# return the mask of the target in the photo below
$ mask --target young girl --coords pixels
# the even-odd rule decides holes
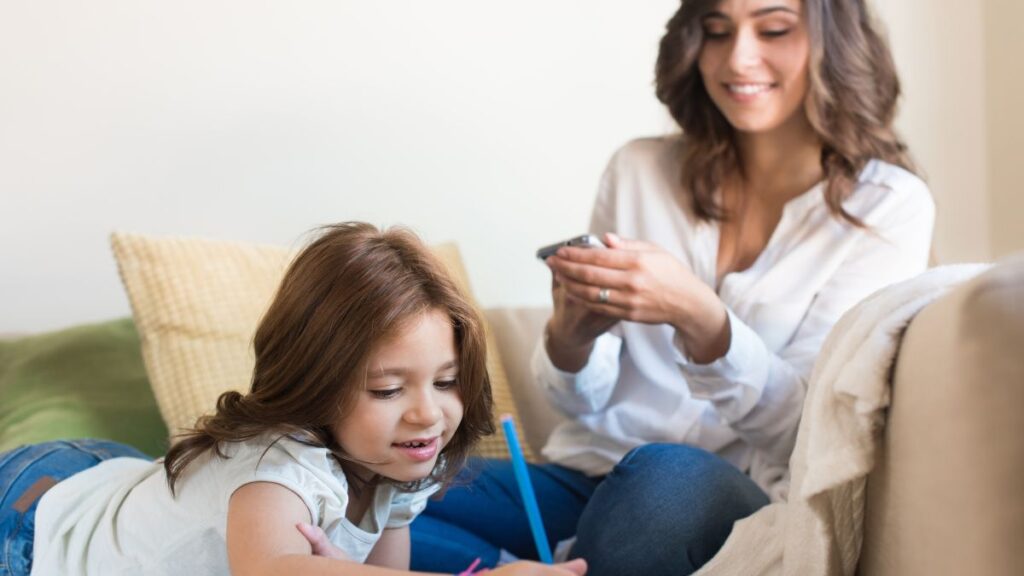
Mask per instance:
[[[477,313],[418,239],[405,229],[381,231],[367,224],[347,223],[327,227],[293,262],[254,337],[255,365],[250,393],[227,392],[219,398],[215,414],[199,420],[195,430],[175,444],[162,461],[152,462],[130,447],[99,441],[53,442],[25,447],[0,455],[0,536],[3,540],[0,576],[32,574],[360,574],[407,574],[410,550],[408,526],[432,495],[452,481],[477,438],[493,432],[483,326]],[[584,574],[583,562],[552,566],[523,562],[496,569],[493,574]],[[329,539],[332,554],[317,556],[305,534]]]

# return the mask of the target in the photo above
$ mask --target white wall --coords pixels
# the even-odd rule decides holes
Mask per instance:
[[[678,0],[581,0],[493,2],[466,0],[309,0],[301,2],[102,0],[0,1],[0,332],[32,331],[129,314],[106,240],[110,230],[193,235],[289,244],[316,224],[349,219],[410,224],[430,242],[454,240],[461,245],[476,294],[484,305],[544,304],[548,301],[546,269],[531,258],[534,247],[584,230],[599,174],[612,151],[627,139],[674,128],[652,94],[653,63],[664,24]],[[902,0],[877,4],[890,29],[907,96],[899,124],[926,171],[940,207],[935,254],[943,261],[986,258],[990,248],[990,205],[986,193],[982,7],[952,0]]]
[[[990,259],[991,246],[990,201],[988,193],[987,139],[985,121],[985,65],[983,9],[980,2],[956,0],[874,0],[877,12],[887,27],[904,92],[897,125],[930,186],[937,204],[937,216],[933,255],[939,263]]]
[[[677,5],[675,0],[582,0],[495,2],[440,0],[253,2],[246,0],[196,0],[169,2],[128,0],[3,2],[0,11],[0,332],[30,331],[129,314],[106,240],[110,230],[196,235],[289,244],[316,224],[349,219],[409,224],[431,242],[454,240],[460,243],[477,297],[486,305],[548,302],[547,270],[531,256],[535,247],[584,230],[600,173],[612,151],[629,137],[663,132],[671,125],[652,93],[653,64],[663,25]]]
[[[1024,250],[1024,188],[1021,184],[1021,158],[1024,153],[1024,109],[1021,105],[1021,95],[1024,90],[1024,36],[1021,32],[1021,24],[1024,20],[1024,4],[1017,0],[985,0],[986,32],[987,117],[992,226],[993,251],[996,257]]]

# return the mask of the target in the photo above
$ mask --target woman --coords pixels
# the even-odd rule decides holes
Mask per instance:
[[[591,575],[691,573],[712,557],[728,536],[733,522],[786,495],[787,471],[810,371],[825,336],[844,311],[875,290],[918,273],[926,267],[935,210],[926,186],[914,175],[904,147],[892,127],[899,87],[890,53],[861,0],[684,0],[662,38],[656,70],[657,94],[683,130],[682,136],[631,141],[614,155],[602,179],[590,228],[602,236],[609,249],[564,248],[546,261],[553,272],[554,311],[534,359],[535,375],[553,403],[569,417],[550,437],[543,452],[551,463],[530,470],[552,542],[578,536],[570,555],[587,559]],[[432,503],[413,527],[413,567],[449,567],[435,562],[469,553],[492,560],[502,548],[518,556],[535,557],[509,465],[490,461],[469,488],[451,490],[442,502]],[[462,544],[461,550],[435,546],[438,535]]]

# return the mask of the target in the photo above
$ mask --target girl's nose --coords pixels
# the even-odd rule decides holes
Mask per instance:
[[[432,425],[441,419],[443,415],[441,408],[435,397],[433,392],[426,392],[417,396],[413,404],[405,411],[405,417],[408,422],[420,425]]]

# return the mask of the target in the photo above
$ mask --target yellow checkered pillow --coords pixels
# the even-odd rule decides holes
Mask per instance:
[[[254,364],[252,341],[257,325],[271,301],[293,254],[281,247],[216,240],[113,233],[111,243],[140,337],[144,362],[159,408],[172,436],[195,425],[197,418],[214,410],[218,396],[228,390],[248,391]],[[488,368],[491,378],[496,414],[511,413],[522,436],[522,429],[493,337],[488,330]],[[467,277],[456,245],[444,244],[432,248],[465,293],[470,294]],[[501,432],[480,442],[476,455],[499,458],[509,458]],[[534,459],[527,445],[522,444],[528,460]]]

